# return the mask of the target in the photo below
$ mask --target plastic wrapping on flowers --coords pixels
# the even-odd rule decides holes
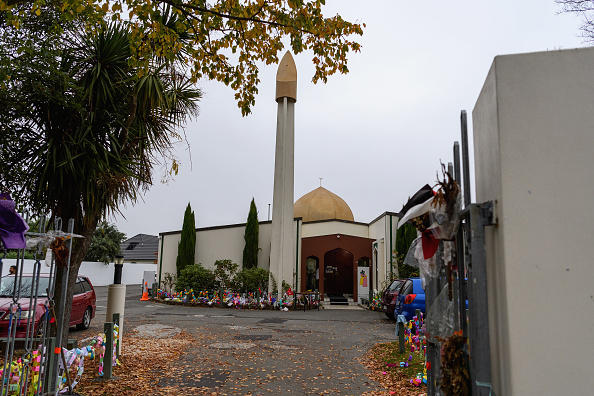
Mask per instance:
[[[433,342],[438,342],[437,338],[444,338],[453,334],[455,327],[455,311],[454,302],[448,298],[448,286],[446,283],[435,299],[431,304],[429,308],[426,322],[427,332],[427,337]]]

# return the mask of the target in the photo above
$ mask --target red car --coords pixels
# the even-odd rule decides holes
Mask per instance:
[[[394,310],[397,304],[398,298],[399,293],[403,284],[404,284],[405,280],[396,279],[384,291],[382,296],[382,300],[383,310],[387,317],[391,319],[395,319],[394,314]]]
[[[75,284],[70,321],[70,326],[75,326],[80,329],[87,329],[90,325],[92,319],[95,315],[96,307],[96,294],[88,278],[79,276]],[[14,287],[15,275],[8,275],[1,278],[0,282],[0,336],[5,337],[8,335],[9,318],[9,311]],[[16,338],[21,338],[25,337],[28,321],[33,315],[33,310],[30,309],[29,305],[31,293],[32,275],[23,275],[21,282],[20,305],[20,320],[17,320]],[[50,279],[47,274],[41,274],[39,280],[37,306],[35,310],[35,330],[39,329],[39,324],[45,312],[45,304],[47,300],[47,290]],[[16,314],[18,319],[18,311]]]

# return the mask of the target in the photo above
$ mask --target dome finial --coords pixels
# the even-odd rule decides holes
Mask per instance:
[[[322,187],[322,182],[323,178],[321,177],[319,177],[320,183],[320,187]]]
[[[294,102],[296,101],[297,79],[297,71],[295,63],[291,54],[288,50],[281,60],[278,67],[276,78],[276,101],[279,102],[285,97]]]

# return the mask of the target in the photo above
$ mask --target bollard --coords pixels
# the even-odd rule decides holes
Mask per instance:
[[[47,373],[56,373],[56,367],[58,354],[57,356],[54,351],[56,345],[56,341],[55,337],[50,337],[46,353],[47,365]],[[57,388],[56,379],[55,375],[45,375],[46,380],[43,385],[43,390],[48,393],[55,392]]]
[[[122,336],[120,324],[120,314],[118,313],[113,313],[113,319],[114,329],[116,325],[117,327],[118,325],[118,337],[116,341],[115,340],[116,346],[115,350],[116,352],[116,358],[119,358],[120,354],[120,340]]]
[[[399,346],[399,351],[401,354],[404,353],[405,349],[404,344],[404,323],[401,321],[400,320],[397,324],[398,328]]]
[[[104,374],[103,379],[112,379],[113,351],[113,322],[105,322],[104,325],[104,332],[106,337],[105,342],[105,351],[103,363],[104,365],[103,370]]]

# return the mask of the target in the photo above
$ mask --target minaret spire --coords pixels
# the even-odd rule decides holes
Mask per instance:
[[[295,238],[293,226],[294,217],[293,212],[294,188],[294,114],[296,98],[297,74],[295,63],[291,54],[287,51],[279,63],[276,78],[276,100],[278,104],[275,161],[272,225],[272,234],[270,260],[270,271],[276,280],[278,296],[281,297],[283,281],[293,284],[292,268],[295,262]],[[272,291],[272,281],[269,281],[269,291]]]

